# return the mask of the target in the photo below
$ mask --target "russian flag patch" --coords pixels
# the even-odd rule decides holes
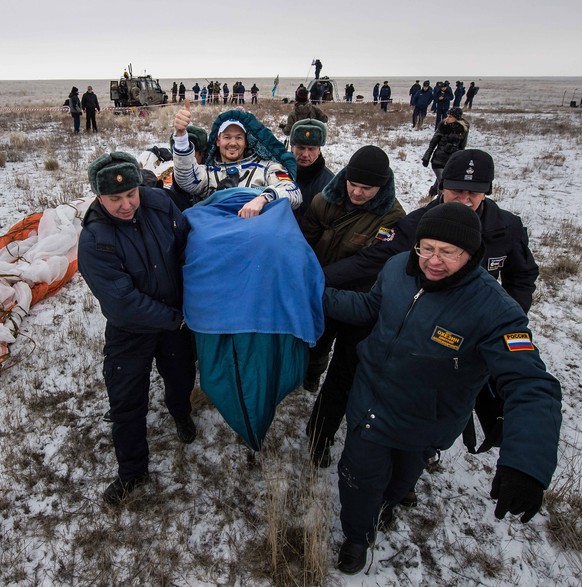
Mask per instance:
[[[507,334],[503,336],[506,345],[509,351],[513,352],[518,351],[531,351],[535,350],[535,348],[528,333],[513,333],[511,334]]]
[[[380,227],[375,237],[375,238],[379,240],[388,242],[393,240],[395,236],[395,232],[393,228]]]

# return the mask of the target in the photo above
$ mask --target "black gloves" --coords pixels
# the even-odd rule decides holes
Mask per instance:
[[[513,468],[502,466],[498,466],[492,485],[490,496],[498,500],[494,515],[499,519],[503,519],[508,511],[515,515],[522,513],[521,522],[526,523],[538,512],[542,504],[544,488],[541,483],[534,478]]]
[[[424,167],[428,167],[429,163],[429,160],[428,159],[424,159],[422,160],[422,164]]]

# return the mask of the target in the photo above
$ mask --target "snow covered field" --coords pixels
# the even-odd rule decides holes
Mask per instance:
[[[497,164],[493,198],[504,208],[520,215],[529,230],[531,248],[542,271],[530,316],[534,338],[549,369],[563,385],[563,422],[558,469],[545,508],[526,526],[514,517],[496,521],[489,492],[496,461],[496,448],[483,455],[469,455],[459,440],[445,455],[436,472],[424,474],[418,486],[419,507],[399,510],[391,533],[379,533],[368,572],[348,578],[333,568],[343,538],[339,522],[336,466],[342,442],[335,442],[331,469],[314,471],[309,464],[305,426],[315,396],[299,388],[280,407],[262,454],[253,456],[199,393],[195,398],[198,438],[191,446],[178,443],[173,422],[164,409],[159,378],[153,374],[148,428],[152,479],[124,509],[113,511],[101,501],[101,493],[116,471],[108,424],[102,418],[108,404],[100,372],[104,322],[96,302],[78,273],[58,294],[33,306],[0,377],[0,583],[6,585],[312,585],[317,574],[304,573],[303,532],[318,523],[324,532],[322,584],[357,586],[396,585],[573,586],[582,583],[581,423],[582,263],[582,109],[531,101],[506,109],[502,92],[495,101],[475,99],[475,109],[466,115],[471,125],[468,146],[489,151]],[[123,149],[136,156],[151,145],[167,146],[175,107],[155,109],[148,117],[99,115],[100,133],[73,135],[71,116],[47,109],[55,100],[44,100],[32,81],[28,92],[38,110],[0,110],[0,236],[25,215],[91,194],[86,176],[87,164],[105,151]],[[387,151],[395,174],[397,196],[408,212],[419,206],[435,176],[421,165],[421,157],[430,139],[434,118],[429,116],[422,131],[411,130],[409,105],[395,101],[386,117],[369,104],[336,104],[324,106],[330,115],[328,145],[322,149],[329,167],[337,173],[360,146],[374,143]],[[264,99],[253,112],[274,131],[292,107]],[[208,128],[220,109],[216,106],[197,109],[193,119]],[[287,535],[287,546],[274,555],[268,541],[274,532]],[[66,97],[71,84],[64,82],[56,95]],[[533,96],[536,82],[521,81]],[[58,161],[58,168],[47,172],[47,161]],[[106,95],[98,93],[102,107],[110,105]],[[0,106],[23,105],[18,98]]]

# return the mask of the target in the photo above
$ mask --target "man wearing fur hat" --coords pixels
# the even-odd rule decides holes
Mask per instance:
[[[293,212],[299,222],[316,194],[320,193],[327,184],[333,179],[334,175],[326,166],[325,161],[321,153],[321,147],[325,145],[327,130],[324,123],[314,119],[307,119],[296,122],[291,129],[290,138],[291,150],[295,157],[298,167],[297,182],[301,191],[303,199],[301,206]]]
[[[301,229],[306,239],[314,250],[322,267],[351,255],[376,241],[390,238],[391,229],[404,214],[404,210],[396,198],[393,173],[386,153],[377,146],[367,145],[355,152],[344,169],[339,172],[312,201],[301,221]],[[309,365],[304,381],[304,388],[314,392],[318,391],[320,378],[327,366],[332,345],[335,341],[334,353],[324,382],[313,409],[308,425],[311,458],[316,465],[327,467],[331,463],[330,448],[343,417],[348,394],[357,360],[355,350],[356,344],[369,333],[369,328],[355,327],[330,319],[326,324],[325,332],[311,351]],[[361,286],[362,291],[369,289],[373,282]]]
[[[461,108],[451,108],[447,113],[447,117],[440,123],[429,144],[429,145],[422,158],[422,165],[427,168],[430,162],[436,178],[434,183],[429,190],[429,196],[433,196],[437,194],[440,181],[443,169],[450,156],[454,153],[465,148],[468,140],[469,124],[463,117],[463,112]]]
[[[561,384],[547,372],[533,341],[524,312],[480,264],[484,251],[479,218],[471,207],[455,201],[434,207],[418,223],[412,250],[393,257],[384,267],[370,292],[362,293],[326,289],[323,308],[330,318],[372,328],[371,333],[358,347],[359,361],[347,407],[347,437],[338,468],[342,526],[346,539],[339,552],[338,569],[345,574],[356,574],[365,567],[368,547],[375,541],[376,528],[387,533],[393,515],[392,511],[418,479],[428,459],[435,451],[449,448],[464,429],[481,388],[491,374],[499,383],[499,390],[506,403],[505,431],[490,496],[497,501],[495,516],[501,520],[509,512],[527,522],[538,512],[556,466],[561,416]]]
[[[182,327],[182,266],[189,225],[172,201],[159,189],[141,186],[142,176],[137,161],[125,152],[114,152],[101,156],[90,165],[88,172],[91,187],[96,196],[85,215],[79,241],[78,256],[79,270],[98,301],[106,320],[103,373],[109,397],[113,442],[118,463],[118,476],[105,490],[103,497],[109,505],[119,505],[135,488],[147,482],[149,455],[146,432],[151,367],[154,360],[164,384],[164,400],[175,422],[179,440],[189,444],[195,439],[196,429],[191,417],[190,395],[195,383],[195,357],[189,330]]]
[[[302,200],[301,193],[294,179],[296,172],[295,158],[273,134],[249,112],[241,110],[231,110],[221,113],[214,122],[208,140],[208,146],[205,164],[198,164],[195,155],[195,147],[189,140],[187,129],[191,122],[190,103],[186,100],[184,109],[179,110],[174,119],[173,149],[174,173],[177,184],[197,201],[205,199],[217,190],[238,186],[260,188],[262,192],[243,206],[239,212],[239,217],[248,218],[258,215],[267,203],[280,198],[288,199],[292,209],[298,208]]]
[[[319,107],[314,105],[308,101],[308,92],[306,88],[299,88],[296,92],[296,97],[292,112],[288,115],[287,122],[280,125],[285,135],[289,136],[292,128],[295,123],[300,120],[310,119],[317,120],[323,123],[328,123],[328,116]]]

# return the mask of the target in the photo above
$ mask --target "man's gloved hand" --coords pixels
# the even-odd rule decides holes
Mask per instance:
[[[534,478],[513,468],[504,466],[498,466],[492,485],[490,496],[498,500],[495,512],[496,518],[503,519],[507,512],[516,515],[522,513],[521,522],[526,523],[538,512],[542,504],[544,488],[541,483]]]
[[[422,164],[424,167],[428,167],[429,163],[429,160],[428,159],[424,159],[422,160]]]

